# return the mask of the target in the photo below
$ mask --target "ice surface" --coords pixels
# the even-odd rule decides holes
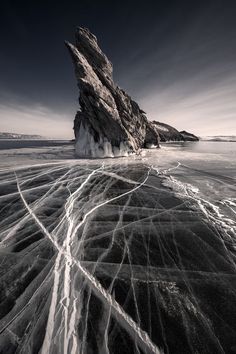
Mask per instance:
[[[234,353],[236,344],[235,212],[236,208],[233,158],[222,154],[204,153],[193,144],[164,146],[159,151],[149,150],[137,157],[97,160],[75,160],[71,148],[1,150],[0,192],[0,353],[178,353]]]

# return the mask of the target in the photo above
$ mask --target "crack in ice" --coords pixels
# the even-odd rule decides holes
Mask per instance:
[[[93,290],[101,300],[110,306],[113,314],[122,326],[131,334],[133,333],[139,340],[139,345],[152,353],[158,354],[162,352],[151,340],[147,333],[139,327],[137,323],[126,313],[118,303],[103,287],[98,280],[83,267],[80,261],[76,260],[67,249],[65,251],[64,247],[67,241],[66,239],[61,247],[48,231],[27,203],[21,190],[17,175],[16,176],[17,187],[21,198],[26,208],[36,223],[53,244],[58,251],[57,260],[55,266],[55,277],[52,298],[52,310],[50,307],[49,322],[42,350],[42,353],[50,348],[50,341],[52,337],[53,329],[53,319],[55,315],[55,305],[54,301],[56,301],[58,287],[60,274],[59,273],[59,264],[63,255],[67,262],[73,262],[81,272]],[[99,208],[122,197],[134,192],[146,184],[150,170],[149,168],[146,178],[139,185],[128,191],[101,203],[93,208],[85,214],[83,220],[76,226],[71,234],[71,239],[74,238],[78,230],[85,222],[89,215]],[[96,171],[95,169],[87,178],[81,186],[82,189],[88,180]],[[64,354],[67,354],[68,342],[68,337],[67,340],[67,344],[64,343]]]

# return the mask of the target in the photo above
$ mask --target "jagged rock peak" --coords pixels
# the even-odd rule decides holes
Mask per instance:
[[[98,45],[96,37],[87,29],[78,27],[75,36],[75,45],[66,42],[74,64],[76,76],[80,92],[79,102],[80,108],[76,115],[74,123],[74,127],[76,146],[76,152],[78,156],[98,157],[117,156],[125,156],[131,153],[139,151],[142,147],[158,146],[159,142],[159,135],[155,125],[148,121],[146,116],[137,103],[131,99],[129,95],[123,90],[116,86],[112,77],[112,65]]]
[[[102,51],[98,45],[96,36],[90,32],[87,28],[77,27],[75,35],[75,41],[77,49],[83,54],[95,71],[95,73],[98,69],[104,76],[109,76],[110,79],[112,79],[113,66],[106,56]]]

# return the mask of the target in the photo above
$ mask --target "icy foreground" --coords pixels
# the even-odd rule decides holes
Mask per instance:
[[[234,353],[236,346],[236,285],[235,262],[235,200],[225,197],[221,204],[214,203],[188,183],[181,182],[178,177],[184,170],[186,177],[206,183],[206,174],[176,161],[166,168],[156,163],[158,157],[154,156],[128,162],[120,160],[93,162],[78,160],[39,161],[35,164],[3,167],[0,172],[1,258],[0,353],[207,353]],[[208,184],[216,183],[218,192],[222,188],[235,192],[235,180],[208,172]]]

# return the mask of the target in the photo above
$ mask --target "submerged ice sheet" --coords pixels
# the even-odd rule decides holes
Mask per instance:
[[[148,151],[142,156],[129,159],[90,160],[75,160],[65,151],[66,160],[45,151],[22,151],[19,157],[25,162],[14,166],[12,161],[14,153],[7,152],[10,163],[6,164],[6,158],[0,172],[0,300],[0,353],[158,353],[234,353],[236,346],[236,283],[235,260],[235,181],[233,177],[207,170],[203,163],[190,166],[179,152],[177,160],[172,154],[172,148],[168,146],[169,161],[164,148],[159,152]],[[34,163],[27,163],[26,154]],[[219,158],[218,169],[223,160]],[[53,155],[55,160],[46,160]]]

